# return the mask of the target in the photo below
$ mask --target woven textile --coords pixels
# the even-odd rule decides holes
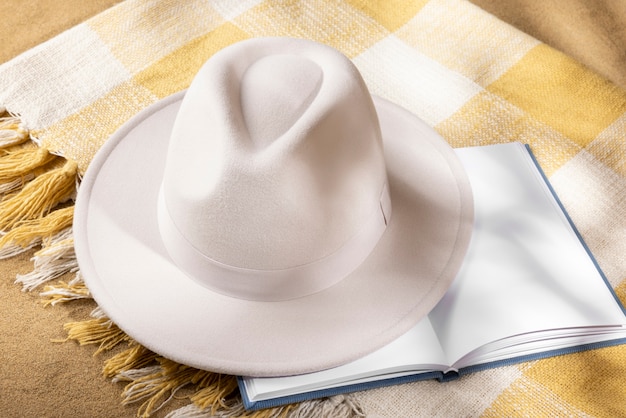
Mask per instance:
[[[290,36],[308,38],[331,45],[348,55],[359,68],[371,92],[404,106],[430,124],[454,147],[517,141],[529,143],[569,213],[622,301],[626,303],[626,100],[626,93],[568,57],[494,18],[464,0],[364,1],[191,0],[187,1],[128,0],[0,66],[0,104],[18,118],[6,118],[0,139],[0,191],[7,194],[0,203],[0,226],[6,233],[0,255],[11,256],[24,247],[43,244],[34,274],[21,278],[25,288],[41,289],[48,280],[46,291],[58,300],[85,297],[80,288],[80,275],[70,284],[50,281],[60,274],[77,268],[72,257],[71,206],[76,177],[85,172],[96,151],[120,125],[151,103],[187,87],[198,69],[214,52],[234,42],[257,36]],[[449,383],[421,382],[363,392],[350,397],[351,411],[374,416],[626,416],[626,347],[619,346],[488,370]],[[296,414],[319,405],[310,404],[286,412]],[[127,339],[119,332],[108,343],[114,345]],[[330,411],[335,398],[316,411]],[[33,142],[20,143],[27,131]],[[22,202],[41,210],[27,211]],[[97,323],[106,324],[106,318],[94,318]],[[25,231],[26,239],[11,231]],[[172,366],[161,360],[162,370]]]

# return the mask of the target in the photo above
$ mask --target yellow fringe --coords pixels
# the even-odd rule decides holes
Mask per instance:
[[[4,183],[24,176],[39,167],[46,165],[59,157],[52,154],[45,148],[20,146],[9,150],[3,151],[0,161],[0,183]]]
[[[211,415],[217,415],[221,411],[227,411],[234,407],[233,403],[228,401],[238,394],[238,387],[236,377],[233,376],[211,373],[211,383],[205,387],[200,389],[188,398],[201,410],[210,410]],[[294,409],[294,405],[286,405],[281,407],[250,412],[246,412],[237,416],[249,418],[268,418],[287,417],[290,411]]]
[[[22,222],[44,217],[58,204],[68,200],[75,192],[77,169],[77,164],[69,159],[63,166],[46,172],[38,176],[17,193],[7,197],[0,202],[0,230],[6,230],[14,228]]]
[[[203,380],[197,381],[192,381],[199,389],[189,397],[196,406],[202,410],[210,409],[211,415],[216,415],[220,411],[227,411],[233,407],[232,399],[239,394],[237,380],[234,376],[202,371],[195,376]],[[287,417],[290,411],[294,409],[295,405],[290,404],[281,407],[251,412],[247,412],[240,417],[255,418],[266,418]]]
[[[136,342],[133,341],[130,343],[131,347],[117,354],[106,361],[103,367],[103,375],[106,377],[111,378],[121,373],[134,369],[140,369],[148,366],[156,361],[158,355],[149,350]]]
[[[39,294],[45,299],[42,302],[46,307],[50,305],[54,306],[59,303],[63,303],[79,299],[87,299],[92,298],[88,288],[82,280],[76,280],[74,279],[68,282],[60,281],[52,285],[48,285],[44,287],[44,291]]]
[[[190,396],[190,400],[197,406],[202,409],[211,408],[211,413],[214,414],[220,409],[228,409],[226,402],[227,398],[231,397],[238,392],[238,386],[236,378],[237,377],[208,372],[204,372],[204,376],[200,374],[195,377],[201,377],[201,381],[191,381],[200,388],[194,394]]]
[[[7,245],[12,244],[25,248],[29,247],[34,241],[42,241],[51,237],[72,225],[74,208],[72,205],[64,208],[52,211],[48,215],[41,218],[23,221],[17,224],[4,235],[0,237],[0,249]]]
[[[121,343],[131,341],[131,338],[128,336],[111,321],[107,318],[96,318],[90,320],[66,323],[64,328],[68,334],[67,340],[75,340],[81,345],[87,345],[98,344],[99,346],[94,355],[111,349]]]

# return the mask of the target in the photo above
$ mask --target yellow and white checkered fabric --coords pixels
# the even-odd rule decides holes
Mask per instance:
[[[199,67],[217,50],[242,39],[263,36],[288,36],[309,38],[331,45],[348,55],[359,68],[371,92],[404,106],[430,124],[454,147],[516,141],[530,144],[570,214],[622,301],[626,298],[626,92],[599,77],[575,61],[502,22],[464,0],[344,0],[241,0],[128,0],[0,66],[0,104],[20,114],[43,146],[77,162],[82,173],[98,149],[120,125],[151,103],[187,87]],[[420,382],[359,393],[358,398],[368,416],[594,416],[607,417],[626,416],[626,347],[613,347],[484,371],[450,383]]]

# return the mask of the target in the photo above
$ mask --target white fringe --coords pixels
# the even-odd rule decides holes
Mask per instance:
[[[31,291],[44,283],[69,272],[74,272],[78,271],[78,265],[74,250],[71,227],[55,235],[46,245],[46,247],[37,252],[32,259],[34,262],[34,270],[27,274],[17,276],[15,283],[21,283],[23,291]]]
[[[117,375],[112,378],[113,383],[122,382],[134,381],[146,376],[160,372],[162,369],[160,365],[153,365],[155,366],[150,366],[139,369],[132,369],[118,373]]]
[[[171,412],[167,414],[165,418],[207,418],[211,416],[210,412],[201,410],[194,404],[189,404],[189,405],[182,407]]]
[[[235,418],[243,416],[246,411],[242,404],[239,404],[227,410],[216,411],[215,415],[211,411],[211,409],[203,410],[194,404],[190,404],[175,410],[167,414],[165,418],[211,418],[215,417],[220,418]]]
[[[23,142],[28,138],[29,134],[28,130],[21,125],[20,125],[17,130],[9,129],[0,129],[0,147],[4,147]]]
[[[127,386],[125,390],[123,402],[125,404],[136,403],[145,400],[154,396],[154,389],[159,383],[137,386],[131,384],[131,387]],[[154,366],[150,366],[139,369],[132,369],[118,373],[112,380],[114,383],[121,382],[132,382],[149,375],[159,373],[163,370],[159,364]],[[174,398],[178,391],[190,383],[186,382],[171,390],[170,395],[159,404],[151,413],[157,412],[158,411],[165,406]],[[128,400],[132,398],[132,402]]]
[[[12,245],[7,245],[0,249],[0,260],[10,258],[27,251],[35,247],[41,243],[41,239],[34,239],[28,246],[24,247],[18,245],[10,244]]]
[[[91,317],[97,319],[104,319],[104,318],[108,319],[108,317],[104,311],[98,306],[95,306],[97,307],[93,309],[90,314]]]
[[[9,114],[9,116],[0,117],[0,147],[4,147],[23,142],[29,137],[29,130],[21,120],[20,117],[14,114]],[[0,114],[5,113],[6,109],[2,106],[0,106]],[[8,129],[6,128],[13,125],[18,125],[18,129]]]
[[[73,292],[69,289],[56,286],[50,286],[48,290],[40,293],[40,296],[47,298],[46,297],[58,296],[58,298],[49,303],[53,306],[58,303],[81,299],[91,299],[92,297],[89,292],[87,294],[77,293]],[[83,279],[81,275],[80,271],[77,271],[75,277],[67,283],[70,287],[79,283],[83,283]]]
[[[354,394],[348,394],[346,395],[339,395],[328,398],[314,400],[301,403],[297,405],[296,409],[289,414],[289,418],[311,418],[318,417],[349,418],[364,417],[366,416]]]
[[[332,418],[354,418],[366,416],[359,404],[355,396],[350,394],[346,395],[339,395],[332,397],[302,402],[296,406],[288,415],[289,418],[319,418],[323,417]],[[175,410],[167,414],[165,418],[234,418],[243,416],[246,412],[242,402],[230,405],[228,409],[217,411],[213,414],[211,409],[203,410],[193,404],[188,405]],[[270,417],[275,418],[282,417],[284,413],[284,407],[282,408],[277,408]]]

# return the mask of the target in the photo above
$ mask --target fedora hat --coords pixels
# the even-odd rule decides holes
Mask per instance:
[[[416,116],[385,100],[371,96],[355,65],[338,51],[313,41],[283,38],[258,38],[237,43],[217,53],[202,66],[188,90],[154,103],[125,124],[100,149],[85,174],[76,201],[74,227],[76,255],[85,281],[100,308],[126,333],[154,352],[186,365],[222,373],[255,376],[299,375],[341,365],[378,349],[404,333],[426,315],[442,297],[458,272],[469,243],[473,222],[473,201],[468,179],[452,148]]]

